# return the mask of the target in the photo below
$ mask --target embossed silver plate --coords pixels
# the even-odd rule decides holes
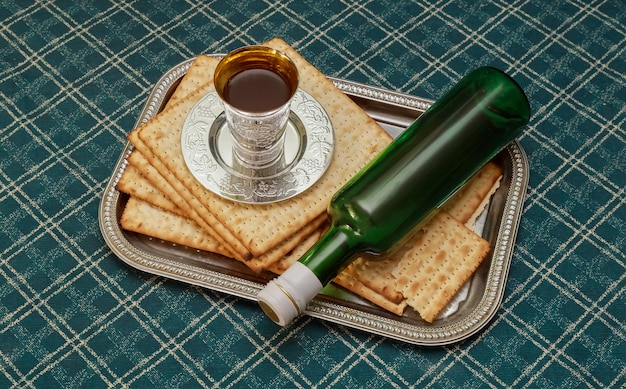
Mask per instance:
[[[198,101],[190,111],[183,126],[181,137],[182,152],[186,164],[193,175],[204,187],[225,198],[239,202],[261,204],[281,201],[301,193],[310,187],[323,175],[330,163],[334,142],[332,123],[324,109],[309,93],[299,89],[291,102],[291,111],[285,134],[285,147],[284,160],[270,172],[256,177],[247,172],[243,172],[235,166],[232,156],[232,142],[223,111],[223,106],[216,91],[211,91]]]
[[[476,229],[491,245],[492,251],[445,312],[432,325],[423,321],[415,311],[408,309],[402,317],[387,312],[353,294],[331,284],[308,306],[306,314],[328,321],[409,343],[427,346],[445,345],[461,341],[484,329],[497,312],[503,297],[528,180],[528,166],[524,151],[517,142],[513,142],[493,159],[503,168],[504,175],[500,187],[493,196]],[[274,275],[268,273],[256,274],[235,260],[122,230],[118,221],[128,198],[116,190],[116,185],[127,165],[126,159],[133,147],[127,143],[104,191],[99,210],[100,227],[106,243],[119,258],[136,269],[254,301],[257,294]],[[429,100],[342,80],[331,78],[335,85],[350,97],[395,138],[432,104]],[[155,116],[163,106],[191,64],[192,59],[173,68],[156,84],[137,122],[137,126]],[[267,325],[275,326],[268,318]]]

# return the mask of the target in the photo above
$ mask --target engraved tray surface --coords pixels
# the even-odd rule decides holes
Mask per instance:
[[[493,159],[503,167],[504,174],[500,187],[493,196],[487,208],[480,217],[475,230],[491,243],[491,252],[473,276],[435,322],[431,324],[424,321],[409,307],[402,318],[386,311],[333,284],[329,285],[310,304],[305,313],[311,316],[409,343],[427,346],[451,344],[470,337],[485,327],[496,313],[502,301],[528,180],[528,166],[525,154],[518,142],[514,141]],[[132,145],[127,143],[104,191],[99,210],[100,229],[106,242],[115,255],[136,269],[251,300],[256,300],[256,295],[274,275],[270,273],[255,274],[240,262],[218,255],[174,244],[120,229],[119,220],[128,197],[116,190],[116,185],[127,165],[126,159],[132,150]],[[335,85],[351,98],[395,138],[431,105],[432,101],[339,79],[331,78]],[[191,58],[171,69],[156,84],[136,124],[140,125],[156,115],[164,105],[192,63]]]

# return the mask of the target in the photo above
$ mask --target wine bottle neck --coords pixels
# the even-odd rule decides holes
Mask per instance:
[[[359,244],[359,240],[350,229],[339,226],[332,225],[328,231],[323,236],[299,261],[312,271],[324,286],[328,283],[348,264],[355,254],[361,251]]]

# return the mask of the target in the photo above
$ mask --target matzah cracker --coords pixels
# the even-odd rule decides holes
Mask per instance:
[[[172,173],[167,170],[163,165],[160,160],[154,157],[146,148],[142,141],[132,139],[134,134],[128,135],[136,148],[127,159],[130,165],[138,169],[143,176],[147,179],[180,209],[184,212],[187,217],[193,220],[210,234],[214,238],[231,251],[230,257],[240,260],[250,259],[251,255],[245,248],[242,243],[238,241],[225,229],[216,221],[212,224],[208,223],[205,219],[214,220],[213,215],[208,214],[203,217],[196,210],[202,207],[195,198],[191,197],[185,198],[180,193],[171,183],[180,185]]]
[[[120,224],[124,229],[182,245],[225,255],[230,254],[226,249],[197,226],[194,222],[175,214],[163,210],[148,203],[138,199],[130,197],[125,207],[121,217]]]
[[[179,181],[179,186],[172,184],[187,201],[194,196],[206,209],[196,209],[200,215],[213,214],[224,227],[228,227],[255,257],[261,255],[289,237],[293,231],[300,229],[323,213],[330,198],[344,183],[390,143],[390,136],[356,104],[335,87],[333,83],[300,56],[282,40],[276,39],[267,44],[286,53],[298,66],[301,78],[300,87],[308,92],[322,104],[333,121],[335,133],[335,153],[327,173],[306,192],[291,199],[272,204],[255,205],[243,204],[221,198],[200,185],[188,172],[180,151],[180,130],[187,114],[195,102],[210,90],[211,86],[206,85],[178,103],[175,110],[167,109],[140,129],[139,136],[155,157],[159,159]]]
[[[377,305],[382,308],[399,316],[403,314],[404,310],[406,309],[407,303],[404,299],[398,302],[391,301],[376,291],[370,288],[348,272],[342,271],[333,281],[333,282],[358,295]]]
[[[460,288],[470,277],[490,251],[489,243],[468,229],[461,223],[444,211],[439,211],[423,228],[424,232],[418,239],[411,255],[404,257],[392,273],[396,280],[397,288],[406,298],[408,304],[418,311],[422,318],[428,322],[432,322]]]
[[[383,296],[388,300],[397,304],[404,300],[403,294],[397,290],[395,277],[392,276],[392,272],[400,262],[401,256],[386,256],[377,260],[369,260],[365,258],[359,258],[352,262],[344,271],[357,279],[368,288]]]
[[[173,243],[223,255],[230,256],[230,252],[192,220],[168,211],[136,198],[130,197],[124,209],[120,222],[122,228],[167,241]],[[320,217],[299,231],[294,232],[292,236],[280,245],[262,256],[242,262],[252,270],[258,273],[268,268],[270,264],[274,263],[292,253],[301,253],[307,250],[311,243],[304,238],[312,234],[327,218]],[[306,243],[303,247],[299,247],[303,241]]]
[[[169,99],[166,105],[168,107],[176,103],[187,96],[200,87],[208,80],[212,78],[216,63],[216,58],[202,54],[197,56]]]
[[[132,165],[129,164],[125,169],[116,186],[119,191],[146,202],[150,204],[170,212],[181,216],[185,216],[185,213],[177,206],[147,179],[143,176],[139,170]]]

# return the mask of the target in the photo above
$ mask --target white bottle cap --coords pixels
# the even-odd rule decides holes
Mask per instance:
[[[268,317],[281,326],[285,326],[303,312],[310,301],[322,290],[323,286],[317,277],[306,266],[299,262],[296,262],[287,269],[282,275],[268,283],[264,289],[259,292],[257,299],[259,304]]]

